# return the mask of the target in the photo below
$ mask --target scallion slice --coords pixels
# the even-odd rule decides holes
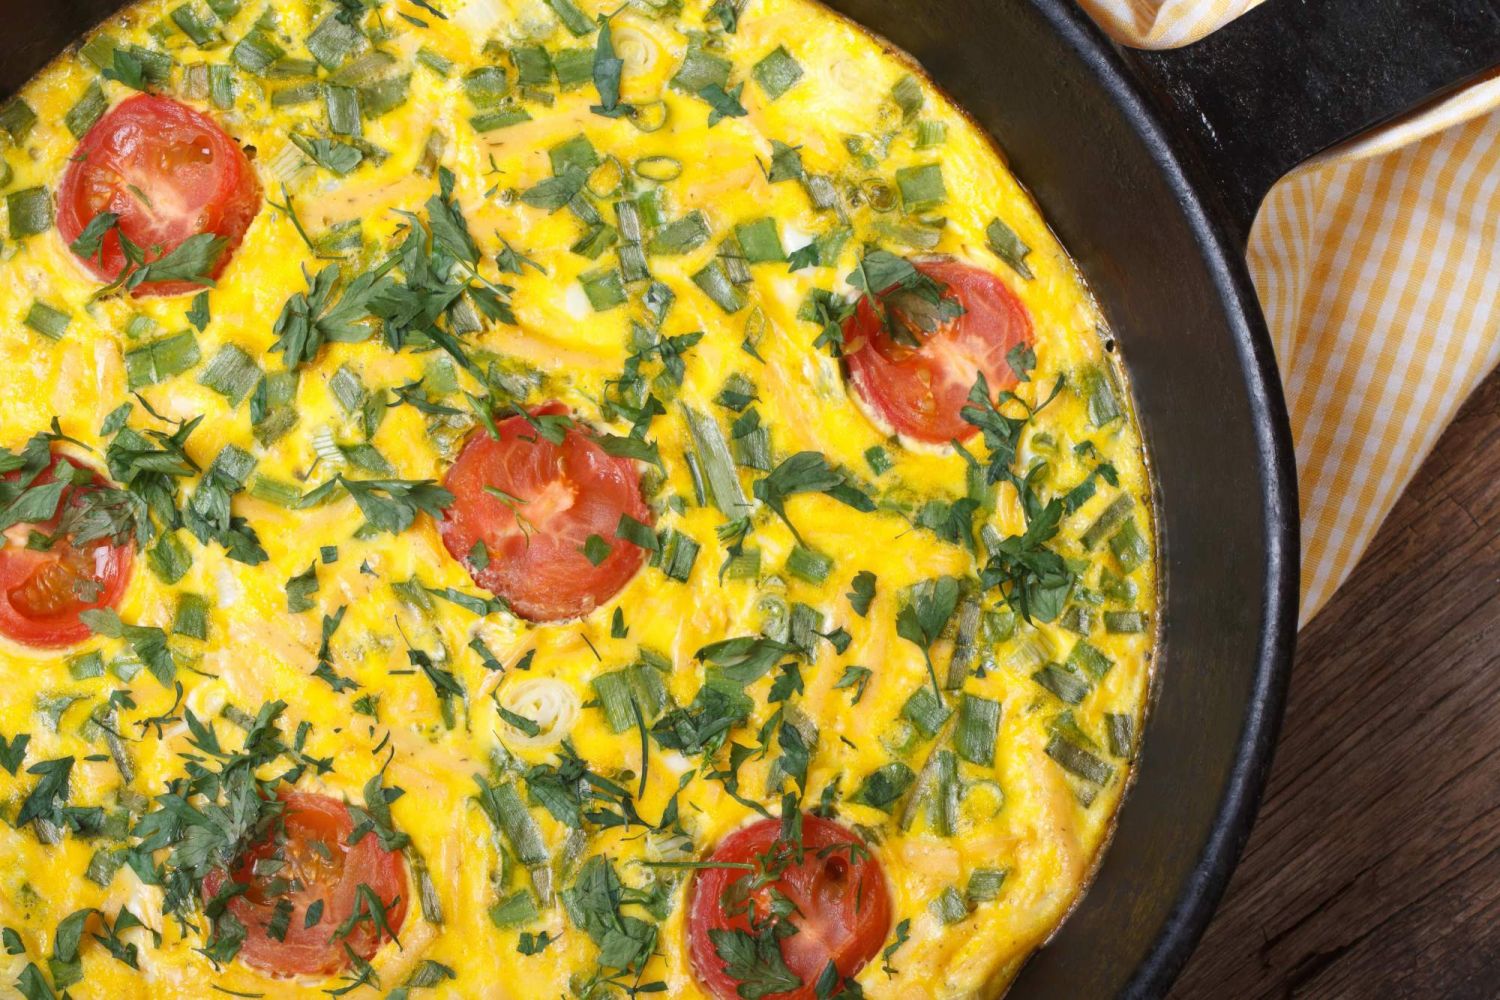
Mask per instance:
[[[786,260],[786,255],[781,243],[777,225],[774,219],[768,217],[737,225],[734,232],[746,263],[782,262]]]
[[[38,300],[32,303],[23,321],[31,329],[53,340],[60,340],[65,333],[71,319],[69,314]]]
[[[1096,519],[1079,537],[1084,549],[1093,550],[1120,525],[1133,509],[1134,502],[1129,493],[1121,493],[1105,507]]]
[[[1147,617],[1144,613],[1137,611],[1106,611],[1103,615],[1104,624],[1106,632],[1113,634],[1129,634],[1142,633],[1147,630]]]
[[[158,383],[187,371],[201,359],[198,343],[190,330],[179,334],[148,343],[125,353],[124,360],[128,387],[132,390]]]
[[[1113,778],[1115,768],[1060,732],[1054,732],[1044,751],[1067,771],[1095,785],[1104,786]]]
[[[98,81],[93,81],[76,104],[64,115],[64,123],[74,138],[81,139],[103,114],[107,107],[107,101]]]
[[[967,885],[966,896],[971,903],[989,902],[998,898],[1008,874],[1007,869],[977,868],[972,871]]]
[[[623,304],[628,300],[621,275],[614,269],[603,269],[583,273],[579,276],[579,280],[594,311],[603,312]]]
[[[684,406],[683,411],[698,460],[708,488],[708,497],[725,516],[731,519],[742,517],[749,511],[750,505],[732,461],[728,444],[717,421],[711,417]]]
[[[1001,707],[1000,702],[965,692],[960,698],[959,713],[954,738],[955,749],[959,757],[971,763],[982,766],[992,766],[994,762]],[[930,687],[922,689],[931,692]]]
[[[929,909],[937,920],[944,925],[951,925],[960,922],[968,917],[970,912],[968,904],[963,896],[954,887],[948,886],[929,905]]]
[[[916,776],[909,766],[899,761],[893,761],[866,775],[850,800],[889,813],[911,785]]]
[[[329,86],[324,89],[324,95],[330,132],[337,135],[358,136],[362,133],[359,93],[354,88]]]
[[[942,203],[947,197],[940,164],[934,163],[897,169],[896,178],[904,209],[908,213],[926,210]]]
[[[675,157],[664,155],[653,155],[637,159],[632,166],[637,175],[647,179],[659,182],[668,182],[674,180],[681,175],[683,168],[682,162]]]
[[[1055,663],[1050,663],[1032,674],[1032,679],[1064,702],[1073,705],[1080,704],[1092,689],[1088,679],[1069,666]]]
[[[791,575],[816,585],[825,582],[834,565],[834,560],[829,556],[801,545],[794,545],[788,555],[786,562],[786,570]]]
[[[706,218],[701,211],[696,211],[674,221],[658,230],[646,245],[650,253],[662,255],[674,255],[685,254],[705,244],[711,235]]]
[[[707,296],[726,313],[732,314],[737,312],[747,304],[747,299],[731,279],[721,258],[717,257],[692,276],[693,283]]]
[[[1119,713],[1107,713],[1105,717],[1106,726],[1111,754],[1118,758],[1129,759],[1133,755],[1134,739],[1134,721],[1131,715]]]
[[[177,601],[172,630],[174,635],[183,635],[200,640],[207,640],[209,606],[205,598],[196,594],[185,592],[180,594]]]
[[[660,547],[658,557],[654,560],[666,576],[679,582],[684,582],[688,580],[700,549],[699,544],[690,537],[672,528],[668,528],[659,539]]]
[[[787,51],[784,46],[779,45],[754,65],[752,73],[758,84],[770,100],[775,101],[800,80],[803,75],[802,67]]]
[[[941,700],[929,684],[923,684],[914,690],[903,706],[900,715],[909,721],[927,738],[935,736],[953,712]]]
[[[46,231],[51,227],[53,217],[52,200],[46,187],[34,187],[11,192],[6,195],[9,234],[12,240],[20,240]]]
[[[208,363],[198,378],[200,384],[225,397],[231,405],[237,407],[258,385],[262,377],[262,371],[246,351],[233,343],[225,343]]]

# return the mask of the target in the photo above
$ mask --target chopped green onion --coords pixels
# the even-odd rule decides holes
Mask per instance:
[[[612,732],[619,733],[633,728],[635,724],[634,690],[626,670],[621,669],[602,674],[594,678],[592,684],[606,721]]]
[[[548,151],[549,160],[554,174],[562,174],[571,169],[590,171],[600,163],[599,154],[588,138],[582,133],[553,146]]]
[[[219,64],[208,65],[207,71],[209,100],[220,110],[227,110],[233,107],[235,94],[234,76],[230,66]]]
[[[1008,869],[976,868],[971,873],[965,894],[971,903],[989,902],[997,899],[1008,875]]]
[[[616,252],[619,268],[624,281],[628,284],[646,280],[651,277],[645,253],[640,243],[621,243]]]
[[[128,387],[132,390],[158,383],[187,371],[201,359],[200,351],[195,337],[189,330],[176,335],[148,343],[125,353],[124,358]]]
[[[930,685],[924,684],[917,688],[907,700],[900,712],[901,717],[909,721],[927,738],[935,736],[953,712],[945,705]]]
[[[225,397],[235,408],[258,386],[263,372],[246,351],[233,343],[225,343],[205,367],[197,380],[200,384]]]
[[[1060,626],[1082,636],[1088,636],[1093,629],[1095,623],[1093,610],[1085,605],[1073,604],[1068,606],[1058,620]]]
[[[281,80],[294,79],[309,81],[318,74],[318,65],[312,60],[304,59],[287,56],[279,59],[273,64],[265,74],[268,78]]]
[[[683,167],[682,162],[675,157],[664,155],[653,155],[640,158],[634,162],[633,167],[636,174],[646,179],[661,182],[668,182],[674,180],[681,175]]]
[[[1101,568],[1099,584],[1100,589],[1107,598],[1128,605],[1133,604],[1138,597],[1138,588],[1134,581],[1121,576],[1107,566]]]
[[[994,762],[998,729],[1001,713],[1001,705],[998,701],[966,693],[961,696],[958,719],[954,739],[955,749],[960,758],[977,765],[991,766]]]
[[[896,179],[905,211],[912,212],[924,210],[942,203],[947,197],[940,164],[934,163],[898,169]]]
[[[1107,713],[1105,718],[1111,754],[1118,758],[1128,759],[1133,755],[1134,737],[1134,721],[1132,715],[1117,713]]]
[[[545,0],[567,29],[575,36],[584,36],[595,30],[595,25],[591,18],[570,0]]]
[[[169,17],[174,24],[200,48],[207,47],[216,41],[216,33],[211,25],[191,6],[184,4],[171,11]]]
[[[290,509],[297,507],[303,498],[303,491],[295,486],[258,473],[249,488],[248,493],[257,499]]]
[[[101,86],[97,81],[93,81],[76,104],[65,114],[64,123],[74,138],[81,139],[98,120],[102,116],[108,105]]]
[[[473,116],[469,120],[470,124],[477,132],[482,133],[494,131],[532,120],[530,113],[523,108],[516,107],[502,109]]]
[[[520,889],[489,908],[488,913],[491,920],[498,929],[512,929],[530,924],[538,918],[540,912],[531,891]]]
[[[787,51],[784,46],[779,45],[754,65],[752,73],[761,88],[770,100],[775,101],[803,77],[802,67]]]
[[[600,312],[609,310],[627,302],[627,295],[620,273],[613,269],[605,269],[586,272],[579,276],[579,280],[593,309]]]
[[[322,67],[330,71],[336,70],[353,54],[365,46],[366,40],[358,29],[335,16],[328,16],[309,33],[305,41],[308,50]]]
[[[520,46],[511,50],[512,60],[517,70],[518,82],[521,86],[544,85],[549,84],[553,77],[553,68],[551,59],[546,50],[540,46]]]
[[[725,516],[731,519],[743,517],[751,507],[732,462],[728,444],[717,421],[711,417],[684,406],[683,411],[708,490],[708,497]]]
[[[1084,780],[1099,786],[1107,785],[1114,775],[1114,767],[1061,733],[1054,731],[1044,751],[1067,771]]]
[[[51,227],[53,218],[51,197],[46,187],[35,187],[8,193],[6,199],[10,239],[18,240],[44,232]]]
[[[934,148],[942,145],[946,142],[947,127],[945,122],[930,120],[921,120],[915,124],[915,148],[920,149]]]
[[[1081,382],[1086,398],[1090,423],[1096,427],[1102,427],[1121,417],[1122,413],[1108,375],[1099,369],[1091,367],[1083,375]]]
[[[1145,563],[1149,554],[1145,540],[1140,534],[1134,518],[1127,518],[1120,528],[1110,539],[1109,545],[1123,571],[1128,574]]]
[[[69,314],[38,300],[32,303],[24,320],[25,325],[52,340],[60,340],[72,319]]]
[[[915,773],[904,763],[897,761],[886,764],[865,776],[850,800],[887,812],[900,800],[915,779]]]
[[[23,99],[16,97],[0,108],[0,128],[9,134],[16,145],[23,144],[38,120],[35,110]]]
[[[1031,280],[1034,276],[1025,259],[1032,249],[1022,241],[1017,233],[1003,221],[997,218],[989,223],[986,232],[987,245],[992,252],[1024,279]]]
[[[323,92],[323,85],[316,81],[311,81],[280,88],[272,91],[270,98],[271,107],[290,107],[310,103],[317,100]]]
[[[1081,703],[1091,690],[1090,682],[1069,665],[1050,663],[1032,674],[1032,679],[1064,702],[1073,705]]]
[[[337,369],[329,383],[330,390],[345,413],[351,415],[360,412],[369,394],[359,375],[345,363]]]
[[[1142,633],[1147,630],[1147,617],[1144,613],[1137,611],[1106,611],[1103,615],[1104,625],[1107,632],[1113,634],[1129,634]]]
[[[870,447],[864,452],[864,456],[874,475],[878,476],[891,469],[894,464],[886,450],[882,446],[876,445]]]
[[[560,87],[565,90],[577,87],[592,81],[595,53],[592,48],[571,48],[557,51],[552,57],[554,70]]]
[[[771,218],[763,218],[752,222],[739,224],[734,230],[746,263],[782,262],[787,259],[780,240],[776,221]]]
[[[707,221],[702,212],[695,211],[659,229],[647,244],[647,249],[654,254],[670,255],[687,253],[703,245],[709,239],[710,233]]]
[[[231,51],[231,58],[237,66],[249,73],[259,76],[264,74],[276,61],[286,55],[285,51],[263,31],[257,27],[239,41]]]
[[[439,76],[447,78],[456,66],[452,61],[424,46],[417,51],[417,61],[426,66]]]
[[[695,96],[708,86],[727,88],[732,66],[730,61],[707,51],[697,44],[689,46],[682,64],[670,82],[675,89]]]
[[[206,640],[208,635],[208,622],[209,606],[205,598],[196,594],[184,592],[179,595],[173,622],[172,632],[177,635],[181,635],[200,640]]]
[[[699,544],[690,537],[670,527],[664,533],[659,543],[660,547],[658,558],[654,561],[658,563],[663,573],[671,579],[681,582],[687,582],[700,549]]]
[[[669,109],[664,101],[657,100],[649,103],[635,105],[635,112],[626,119],[640,131],[646,133],[656,132],[664,127],[669,118]]]
[[[1067,661],[1070,665],[1083,669],[1096,680],[1102,680],[1113,666],[1112,662],[1101,652],[1086,641],[1078,641],[1070,652]]]
[[[951,925],[960,922],[968,917],[970,912],[967,901],[954,887],[948,886],[929,905],[929,909],[937,920],[944,925]]]
[[[649,526],[627,514],[622,512],[615,532],[616,536],[622,540],[645,550],[654,552],[659,551],[660,545],[656,535]]]
[[[769,472],[773,469],[769,428],[759,424],[757,412],[752,409],[743,417],[736,421],[731,433],[731,443],[736,463],[743,467]],[[747,421],[745,417],[756,417],[754,421]]]
[[[335,135],[358,136],[362,133],[360,104],[358,92],[352,88],[329,86],[324,89],[325,104],[330,131]]]
[[[465,93],[473,105],[478,109],[493,108],[510,92],[510,82],[506,72],[502,67],[487,66],[472,70],[465,74],[462,82]]]
[[[692,275],[692,279],[699,289],[726,313],[731,314],[736,313],[747,304],[747,299],[731,280],[720,257],[716,257],[702,269]]]
[[[904,120],[911,121],[923,108],[925,100],[921,85],[914,75],[908,73],[902,76],[893,87],[891,93],[892,100],[901,111]]]
[[[539,828],[511,783],[483,787],[481,799],[490,817],[507,839],[517,859],[528,868],[545,865],[549,856]]]
[[[157,543],[147,552],[147,562],[153,573],[165,583],[171,585],[178,583],[192,566],[192,555],[175,531],[163,533]]]
[[[1128,493],[1121,493],[1105,508],[1091,525],[1079,536],[1084,549],[1092,550],[1118,527],[1133,509],[1134,501]]]
[[[724,576],[729,579],[754,580],[759,579],[761,562],[760,551],[750,548],[727,560],[723,569]]]
[[[792,548],[786,560],[786,569],[789,574],[813,584],[821,584],[825,582],[834,565],[832,557],[805,547],[799,544]]]
[[[69,657],[67,661],[67,668],[73,680],[84,680],[103,676],[104,670],[102,655],[96,650],[80,655]]]

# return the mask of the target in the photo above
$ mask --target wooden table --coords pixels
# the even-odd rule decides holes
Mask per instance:
[[[1350,581],[1301,634],[1281,738],[1257,825],[1222,905],[1171,996],[1177,1000],[1289,997],[1348,998],[1418,997],[1457,1000],[1500,997],[1500,376],[1498,371],[1469,400],[1396,507]]]

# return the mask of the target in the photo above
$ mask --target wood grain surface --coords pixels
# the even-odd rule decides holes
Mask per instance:
[[[1174,991],[1173,1000],[1260,998],[1500,998],[1500,372],[1495,372],[1470,399],[1398,504],[1352,578],[1300,636],[1287,713],[1259,820],[1220,909]]]

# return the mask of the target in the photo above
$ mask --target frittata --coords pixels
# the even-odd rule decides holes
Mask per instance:
[[[1148,470],[1110,332],[1075,268],[990,141],[907,57],[809,0],[145,0],[100,27],[0,107],[3,326],[0,355],[0,980],[26,998],[467,997],[997,997],[1085,888],[1126,785],[1151,680],[1156,584]]]

